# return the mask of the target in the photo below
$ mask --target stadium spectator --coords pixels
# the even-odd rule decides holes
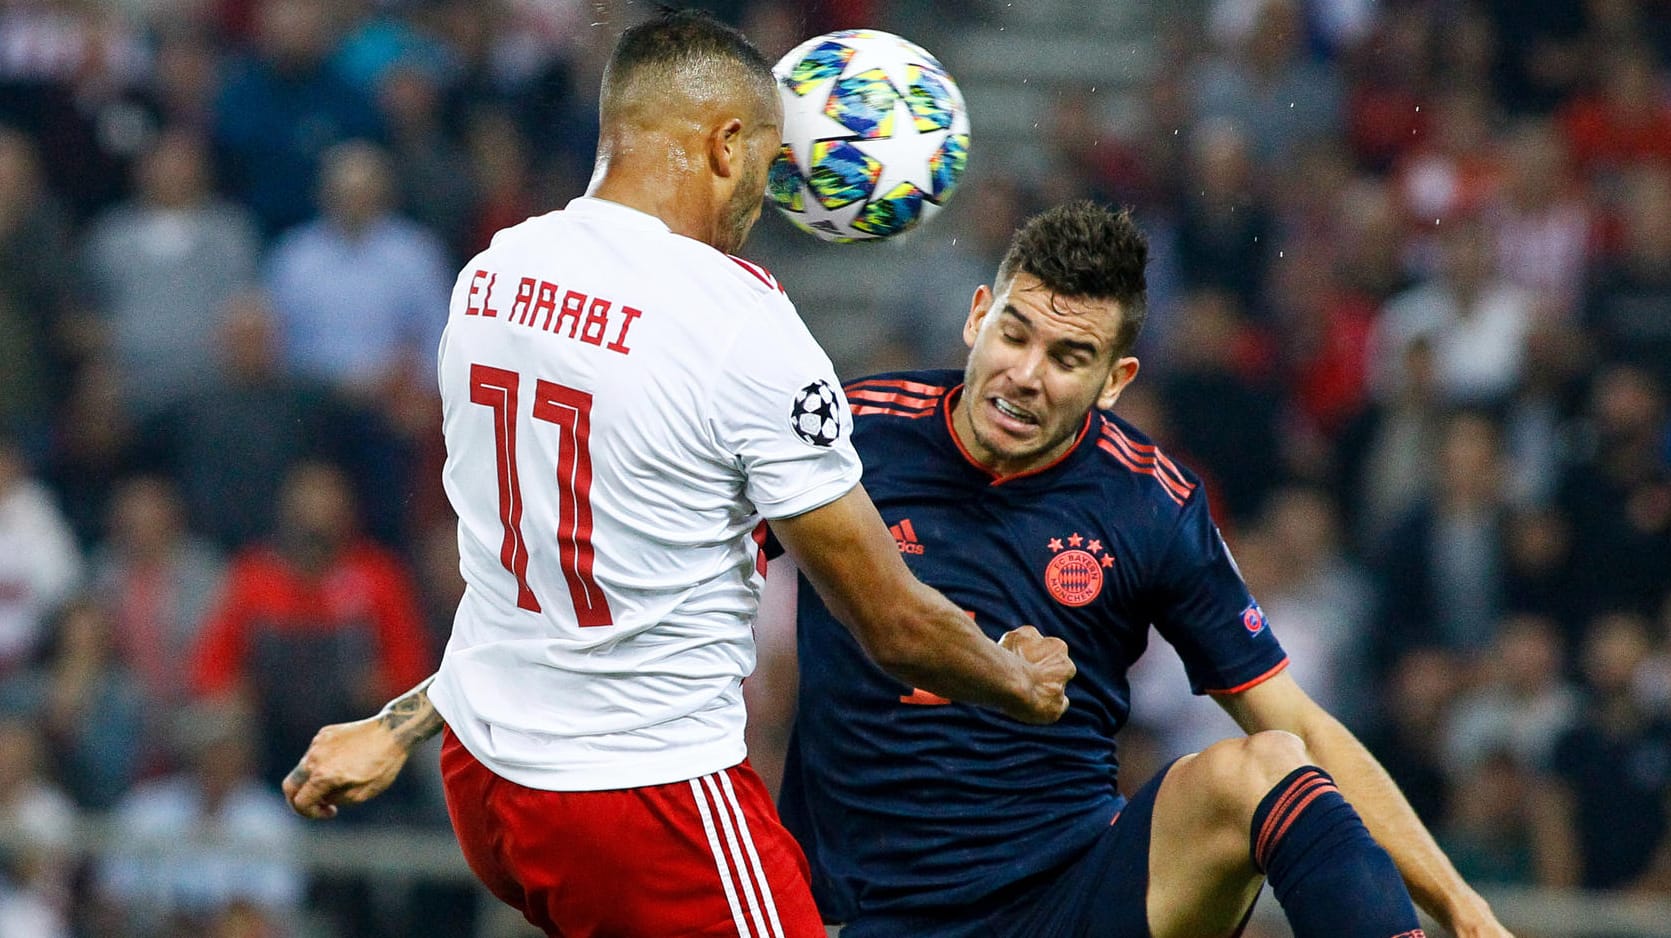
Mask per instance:
[[[48,433],[50,406],[64,382],[58,369],[60,332],[65,330],[69,304],[68,280],[63,260],[69,253],[69,225],[61,205],[44,184],[35,142],[23,133],[0,126],[0,431],[20,434],[25,445],[35,452],[42,448]]]
[[[1275,354],[1267,335],[1247,322],[1233,295],[1205,289],[1190,295],[1174,314],[1178,319],[1169,338],[1168,366],[1161,385],[1175,440],[1218,482],[1223,498],[1214,505],[1221,520],[1239,522],[1251,519],[1283,474],[1278,435],[1279,402],[1275,385],[1268,378]]]
[[[392,164],[384,150],[357,141],[332,150],[323,159],[319,195],[320,217],[284,236],[274,247],[269,262],[268,284],[286,348],[288,366],[300,374],[370,398],[389,384],[424,376],[432,384],[435,348],[446,319],[446,306],[453,278],[442,247],[432,233],[393,212]]]
[[[149,938],[195,934],[236,907],[273,925],[289,922],[301,900],[303,879],[294,862],[298,823],[272,788],[258,780],[249,746],[252,732],[239,711],[204,705],[180,711],[170,732],[183,771],[141,785],[119,803],[114,816],[116,848],[97,872],[99,896],[109,905],[98,912],[105,931]]]
[[[269,259],[268,285],[286,349],[287,368],[303,378],[325,384],[353,405],[344,415],[353,420],[338,456],[357,481],[369,532],[392,544],[409,534],[405,506],[411,498],[425,449],[436,449],[438,406],[435,389],[436,355],[454,275],[443,246],[432,232],[394,213],[394,172],[388,153],[361,141],[334,148],[323,158],[319,218],[288,233],[276,243]]]
[[[1483,680],[1457,701],[1450,723],[1445,729],[1447,770],[1460,788],[1489,761],[1504,753],[1526,771],[1547,771],[1552,746],[1578,718],[1579,696],[1563,677],[1563,651],[1559,626],[1545,618],[1529,615],[1509,618],[1497,625],[1492,643],[1476,664]]]
[[[1576,316],[1589,254],[1591,218],[1571,175],[1567,147],[1551,123],[1545,121],[1527,121],[1510,131],[1504,151],[1504,175],[1496,197],[1483,211],[1483,218],[1495,239],[1498,269],[1504,280],[1534,294],[1534,327],[1568,326]]]
[[[1635,680],[1651,649],[1646,622],[1633,614],[1610,614],[1590,622],[1581,661],[1588,701],[1582,721],[1555,741],[1552,766],[1535,790],[1537,816],[1541,821],[1539,869],[1543,885],[1595,889],[1649,889],[1663,892],[1671,882],[1671,847],[1667,792],[1671,792],[1671,723],[1651,713],[1635,693]]]
[[[1511,113],[1545,114],[1576,88],[1584,70],[1585,36],[1589,25],[1591,4],[1554,0],[1486,0],[1481,7],[1496,29],[1495,91]]]
[[[42,471],[43,479],[51,488],[80,546],[84,548],[101,540],[110,500],[117,487],[142,467],[146,442],[127,408],[116,369],[106,356],[98,355],[84,361],[72,373],[72,381],[58,410],[58,431]]]
[[[89,294],[108,330],[110,350],[120,378],[120,389],[130,413],[140,420],[215,386],[215,333],[210,326],[229,297],[255,282],[258,244],[256,232],[243,209],[213,197],[208,152],[205,142],[184,132],[169,132],[160,137],[139,162],[136,173],[136,198],[105,213],[86,235],[83,263]]]
[[[1536,883],[1536,820],[1531,793],[1537,778],[1519,761],[1507,753],[1495,752],[1465,773],[1456,785],[1450,814],[1436,836],[1461,873],[1472,882],[1494,885],[1527,887]]]
[[[1606,181],[1636,165],[1671,161],[1671,101],[1667,98],[1652,50],[1637,38],[1633,43],[1613,49],[1594,66],[1601,75],[1596,87],[1567,101],[1558,114],[1560,125],[1577,164],[1586,171]]]
[[[1436,224],[1478,212],[1495,192],[1502,171],[1493,134],[1494,102],[1476,85],[1452,83],[1423,109],[1432,109],[1432,133],[1423,135],[1395,166],[1391,179],[1407,219],[1417,232],[1428,232]]]
[[[1313,446],[1330,447],[1368,404],[1369,341],[1379,309],[1374,298],[1349,286],[1332,261],[1325,257],[1280,265],[1272,273],[1271,292],[1272,309],[1281,328],[1279,336],[1284,367],[1292,370],[1286,382],[1298,425],[1293,437],[1299,441],[1310,437]],[[1327,456],[1318,456],[1316,461],[1327,463]]]
[[[1424,470],[1428,477],[1427,495],[1393,527],[1379,543],[1370,564],[1380,580],[1377,648],[1380,661],[1411,647],[1433,643],[1468,655],[1481,651],[1489,644],[1504,604],[1503,535],[1508,507],[1504,504],[1504,472],[1498,431],[1487,414],[1463,411],[1446,418],[1440,431],[1436,461]]]
[[[27,664],[42,639],[47,621],[81,579],[83,563],[69,527],[47,490],[30,476],[21,451],[13,441],[0,434],[0,678]]]
[[[1282,641],[1292,657],[1292,675],[1318,703],[1349,726],[1361,725],[1371,705],[1365,678],[1376,596],[1368,576],[1342,551],[1339,515],[1327,493],[1310,487],[1292,486],[1275,489],[1265,501],[1258,525],[1244,543],[1261,543],[1271,556],[1264,578],[1252,581],[1267,615],[1281,626]]]
[[[390,148],[401,204],[413,219],[440,235],[450,250],[450,264],[460,264],[482,246],[474,243],[471,226],[480,196],[475,177],[481,154],[471,154],[445,124],[442,87],[432,71],[415,64],[398,63],[386,69],[377,87],[377,100],[389,133]]]
[[[120,191],[123,169],[105,146],[111,134],[99,125],[104,103],[142,76],[147,52],[129,21],[107,5],[60,0],[36,0],[0,6],[0,93],[0,122],[23,128],[40,143],[46,175],[80,218],[111,201]]]
[[[477,115],[469,124],[466,143],[469,150],[476,190],[479,194],[465,237],[466,251],[473,253],[486,248],[497,231],[538,213],[549,201],[545,190],[556,191],[559,187],[543,186],[535,176],[529,144],[510,115],[498,110],[489,109]]]
[[[1443,732],[1467,670],[1456,654],[1434,647],[1414,648],[1391,664],[1383,681],[1377,715],[1365,737],[1365,744],[1387,769],[1425,824],[1439,826],[1450,810],[1451,788],[1443,766]]]
[[[177,10],[158,27],[158,35],[149,84],[145,91],[145,105],[159,125],[211,139],[214,129],[216,100],[223,78],[223,52],[213,40],[203,15]]]
[[[1506,613],[1545,616],[1557,623],[1561,630],[1564,660],[1571,663],[1578,650],[1583,622],[1588,610],[1586,598],[1578,591],[1572,580],[1572,551],[1573,535],[1565,515],[1552,504],[1526,508],[1518,508],[1511,513],[1505,537],[1505,575]]]
[[[1359,164],[1380,175],[1388,171],[1411,146],[1431,131],[1432,108],[1425,109],[1427,70],[1431,64],[1430,43],[1423,9],[1406,6],[1387,10],[1370,25],[1369,39],[1348,50],[1343,63],[1349,82],[1345,99],[1345,138]]]
[[[222,382],[212,393],[189,399],[152,422],[145,434],[153,465],[177,480],[190,525],[223,549],[239,548],[271,532],[282,481],[301,460],[328,455],[344,437],[344,407],[325,387],[285,373],[272,312],[264,294],[250,292],[235,296],[222,312],[218,329]],[[263,428],[259,436],[248,432],[253,425]]]
[[[1665,590],[1666,571],[1671,569],[1671,472],[1666,453],[1667,410],[1664,390],[1646,370],[1632,366],[1612,366],[1601,371],[1594,379],[1586,416],[1587,444],[1563,475],[1557,501],[1569,518],[1573,535],[1572,583],[1591,613],[1626,608],[1654,614]]]
[[[42,716],[49,747],[67,791],[82,808],[102,810],[111,808],[146,769],[147,747],[155,738],[146,722],[147,712],[140,683],[118,657],[110,612],[93,600],[82,599],[69,603],[58,618],[42,690]]]
[[[1429,469],[1436,461],[1445,408],[1441,400],[1432,341],[1419,336],[1404,348],[1389,389],[1346,427],[1336,448],[1337,488],[1348,508],[1356,546],[1367,553],[1374,553],[1383,536],[1405,517],[1429,494]]]
[[[320,159],[331,145],[355,138],[375,137],[380,131],[378,116],[369,96],[345,81],[329,58],[337,39],[332,8],[325,0],[267,0],[256,8],[258,19],[254,47],[231,63],[215,106],[215,139],[223,155],[222,169],[233,192],[253,213],[269,236],[307,219]]]
[[[189,688],[181,664],[191,653],[210,606],[220,589],[225,563],[219,551],[187,530],[184,507],[171,480],[152,476],[125,481],[114,497],[105,541],[93,552],[92,586],[114,620],[112,642],[115,656],[132,674],[143,694],[148,728],[160,731],[165,713],[189,699]]]
[[[1625,177],[1620,207],[1622,239],[1619,249],[1592,269],[1584,318],[1608,359],[1629,361],[1653,371],[1662,387],[1671,387],[1671,162],[1633,170]]]
[[[1197,76],[1197,111],[1205,119],[1225,118],[1248,130],[1255,159],[1261,167],[1273,167],[1305,140],[1318,136],[1338,136],[1342,129],[1343,93],[1337,74],[1306,58],[1302,4],[1296,0],[1262,0],[1244,32],[1226,37],[1226,53],[1208,60]]]
[[[1229,292],[1248,315],[1257,316],[1262,312],[1264,280],[1274,249],[1275,222],[1255,182],[1255,168],[1249,153],[1245,126],[1217,120],[1198,128],[1191,150],[1190,171],[1177,224],[1175,247],[1180,278],[1185,288],[1211,288]]]
[[[1344,218],[1343,244],[1337,247],[1339,274],[1348,288],[1381,304],[1413,286],[1415,282],[1409,269],[1405,221],[1396,192],[1386,180],[1372,177],[1360,177],[1344,192],[1336,209]]]
[[[195,690],[204,697],[237,694],[252,706],[261,747],[257,761],[262,777],[277,779],[322,724],[355,715],[425,678],[435,664],[411,578],[398,557],[360,536],[349,484],[340,471],[321,463],[303,463],[290,473],[280,494],[277,530],[267,543],[247,548],[234,558],[220,596],[204,628],[189,666]],[[295,678],[307,674],[307,693],[297,693]]]
[[[24,714],[11,712],[0,714],[0,828],[21,842],[0,854],[0,926],[7,937],[60,938],[68,935],[73,837],[77,818],[74,805],[48,775],[42,740],[35,723]]]
[[[1372,340],[1372,359],[1383,365],[1373,382],[1383,395],[1396,386],[1393,368],[1402,360],[1404,347],[1419,336],[1432,342],[1440,390],[1446,403],[1464,405],[1493,405],[1507,400],[1521,377],[1527,336],[1534,324],[1535,310],[1531,294],[1501,278],[1488,230],[1476,219],[1446,219],[1439,239],[1440,259],[1439,274],[1389,301]]]

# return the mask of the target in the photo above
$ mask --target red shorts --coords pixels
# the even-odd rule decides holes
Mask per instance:
[[[808,867],[803,852],[781,824],[763,783],[746,763],[689,781],[623,790],[571,792],[530,789],[501,778],[480,763],[447,730],[441,755],[447,806],[465,858],[491,892],[549,935],[567,938],[678,938],[701,936],[740,936],[744,938],[824,938],[825,932],[810,893]]]

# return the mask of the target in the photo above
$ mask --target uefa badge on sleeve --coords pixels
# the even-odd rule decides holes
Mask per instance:
[[[826,448],[832,446],[840,437],[842,430],[837,396],[826,381],[818,380],[801,389],[795,396],[791,417],[791,426],[798,437],[810,445]]]

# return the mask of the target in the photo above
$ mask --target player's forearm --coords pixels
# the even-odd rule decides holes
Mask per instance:
[[[911,581],[903,608],[892,605],[866,612],[877,620],[874,628],[860,624],[861,644],[882,669],[905,684],[952,700],[988,706],[1008,712],[1027,705],[1034,688],[1021,659],[988,638],[963,611],[930,587]]]
[[[377,715],[378,722],[391,733],[404,748],[409,749],[437,734],[444,725],[443,719],[428,698],[427,691],[435,677],[431,675],[407,692],[389,701]]]
[[[1478,911],[1485,903],[1464,881],[1383,767],[1353,735],[1333,717],[1319,711],[1306,722],[1301,733],[1318,764],[1332,775],[1344,795],[1357,810],[1372,835],[1389,852],[1418,905],[1449,928],[1468,911]]]

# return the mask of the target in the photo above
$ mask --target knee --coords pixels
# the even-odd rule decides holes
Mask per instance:
[[[1295,769],[1312,761],[1301,737],[1285,731],[1263,731],[1241,738],[1222,741],[1209,747],[1196,757],[1197,770],[1205,782],[1202,793],[1224,811],[1239,816],[1249,816],[1272,787]]]

